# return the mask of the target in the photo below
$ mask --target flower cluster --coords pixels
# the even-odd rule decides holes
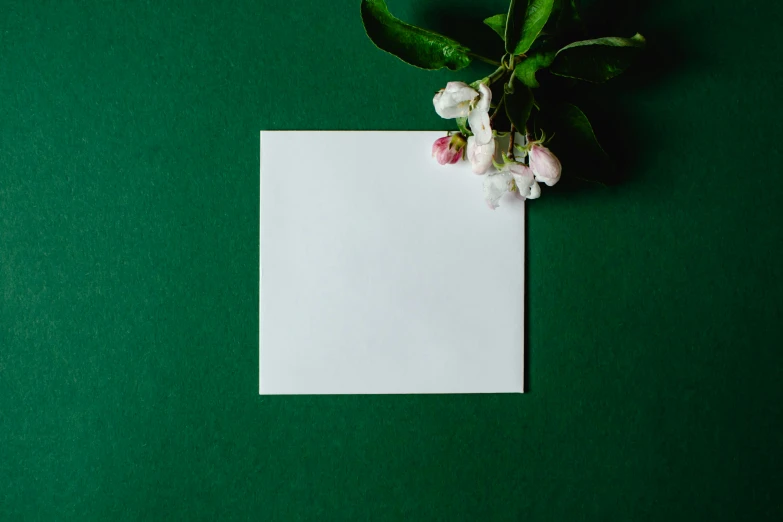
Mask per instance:
[[[435,141],[432,148],[432,155],[441,165],[454,164],[466,157],[474,173],[484,176],[484,195],[489,208],[498,208],[500,197],[509,192],[522,199],[537,199],[541,193],[540,182],[552,187],[559,181],[561,174],[561,164],[555,155],[543,145],[544,139],[534,140],[527,133],[520,135],[512,130],[508,135],[510,143],[508,153],[501,152],[497,144],[499,135],[492,127],[492,119],[489,113],[492,100],[491,89],[483,82],[477,83],[478,91],[463,82],[450,82],[434,95],[433,103],[436,111],[441,117],[449,119],[466,119],[469,129],[464,129],[470,135],[466,137],[462,132],[456,132]]]

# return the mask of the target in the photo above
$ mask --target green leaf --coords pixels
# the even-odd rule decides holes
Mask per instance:
[[[534,99],[531,91],[526,85],[516,84],[512,93],[505,93],[505,103],[506,113],[510,121],[520,132],[524,133],[533,105]]]
[[[537,38],[546,24],[551,14],[555,0],[512,0],[509,9],[505,34],[506,51],[518,55],[523,54],[528,51]]]
[[[645,39],[638,33],[631,38],[609,37],[575,42],[560,49],[557,53],[554,61],[551,66],[551,72],[556,75],[584,80],[596,83],[602,83],[622,73],[631,63],[640,50],[645,47]]]
[[[546,24],[551,14],[554,2],[554,0],[530,0],[521,38],[515,49],[515,54],[519,55],[527,52],[538,37]]]
[[[589,120],[582,110],[575,105],[568,103],[562,103],[557,107],[548,109],[551,114],[550,121],[557,123],[558,129],[552,129],[552,133],[556,131],[568,137],[580,142],[580,145],[585,145],[604,155],[606,154],[598,141]]]
[[[513,53],[519,40],[520,40],[526,12],[528,0],[511,0],[507,17],[504,35],[505,49],[507,53]]]
[[[558,29],[561,31],[567,31],[576,28],[583,29],[583,24],[577,3],[577,0],[563,0],[563,4],[562,9],[558,17]]]
[[[533,130],[537,137],[541,132],[545,132],[547,136],[553,138],[545,144],[559,157],[565,168],[569,168],[574,175],[591,181],[606,182],[610,180],[612,168],[610,160],[598,141],[591,125],[587,117],[577,106],[567,103],[553,105],[543,105],[534,117]]]
[[[459,70],[469,65],[471,61],[467,48],[456,41],[431,31],[407,24],[391,15],[384,0],[362,0],[361,7],[361,15],[365,30],[368,36],[377,47],[396,56],[406,62],[420,68],[433,70],[446,67],[452,70]]]
[[[456,123],[460,132],[464,135],[469,137],[474,134],[468,129],[467,120],[467,116],[461,117],[456,118]]]
[[[571,33],[576,31],[581,32],[583,26],[579,12],[577,0],[555,0],[550,17],[542,33],[557,34]]]
[[[499,35],[501,39],[505,39],[505,31],[507,18],[507,14],[499,14],[488,18],[483,21],[488,26]]]
[[[530,88],[538,88],[539,84],[535,76],[537,71],[543,68],[549,67],[555,56],[555,52],[539,52],[530,55],[515,67],[514,72],[515,76],[523,83]]]

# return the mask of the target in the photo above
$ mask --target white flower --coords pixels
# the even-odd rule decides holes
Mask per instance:
[[[448,82],[445,88],[436,93],[433,99],[433,103],[437,114],[446,119],[465,117],[469,114],[471,102],[480,94],[464,82]]]
[[[480,144],[475,136],[470,136],[467,142],[467,157],[471,164],[473,172],[477,174],[484,174],[490,169],[495,152],[496,143],[494,139],[490,139],[489,143]]]
[[[514,181],[512,174],[506,170],[489,173],[484,179],[484,195],[487,205],[494,210],[499,206],[499,201],[504,194],[512,190]]]
[[[561,164],[557,157],[547,148],[542,146],[538,143],[533,142],[529,152],[529,163],[536,180],[544,182],[547,186],[553,186],[559,181],[562,169]]]
[[[541,192],[539,184],[535,180],[531,168],[526,165],[519,163],[510,163],[504,166],[504,170],[508,170],[513,176],[519,196],[525,199],[537,199]]]
[[[469,111],[468,117],[468,121],[471,130],[477,139],[479,144],[485,144],[492,140],[493,135],[490,125],[490,118],[488,114],[490,107],[492,93],[486,84],[479,83],[480,97],[473,109]]]
[[[519,188],[520,192],[520,196],[526,199],[537,199],[541,193],[541,189],[539,184],[535,181],[524,191],[520,186]]]
[[[462,118],[467,117],[470,128],[480,145],[487,144],[493,139],[493,135],[490,123],[489,111],[492,96],[491,91],[485,83],[479,83],[479,93],[468,85],[462,82],[449,82],[445,89],[440,90],[433,98],[433,104],[437,113],[444,118]]]
[[[511,192],[524,199],[535,199],[539,197],[541,192],[539,184],[535,181],[533,173],[529,166],[519,163],[514,162],[505,164],[501,170],[487,175],[484,180],[484,195],[488,206],[494,210],[499,206],[499,201],[506,192]]]

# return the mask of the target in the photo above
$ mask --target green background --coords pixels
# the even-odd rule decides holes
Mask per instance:
[[[780,520],[783,516],[781,382],[783,375],[781,163],[783,8],[776,2],[691,1],[595,2],[593,35],[645,33],[651,48],[632,72],[602,89],[580,94],[606,148],[618,161],[623,181],[606,189],[586,187],[549,192],[528,206],[529,394],[500,396],[258,397],[258,129],[439,129],[445,125],[432,110],[431,95],[449,79],[476,79],[484,68],[460,73],[419,71],[374,48],[362,32],[356,0],[287,2],[0,0],[0,520],[655,520]],[[474,48],[491,47],[493,33],[476,21],[505,9],[504,2],[389,0],[397,16],[462,38]],[[307,175],[317,175],[317,157],[296,167],[307,191]],[[586,166],[566,164],[565,178]]]

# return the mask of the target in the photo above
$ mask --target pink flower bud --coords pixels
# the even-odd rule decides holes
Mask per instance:
[[[529,163],[536,180],[544,183],[548,186],[553,186],[559,181],[562,169],[561,164],[557,157],[547,148],[534,142],[529,152]]]
[[[440,165],[456,164],[462,157],[462,151],[466,143],[464,136],[460,132],[453,135],[440,138],[433,143],[432,151],[432,155]]]

